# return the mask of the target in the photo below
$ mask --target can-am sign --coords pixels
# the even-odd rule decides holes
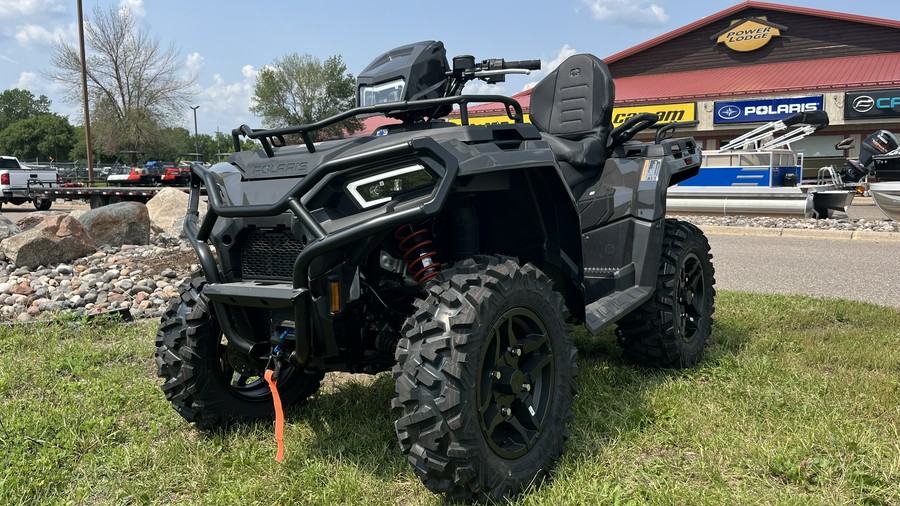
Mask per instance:
[[[749,17],[732,21],[731,25],[726,29],[713,35],[710,39],[715,39],[717,44],[721,43],[733,50],[739,52],[749,52],[759,49],[764,46],[775,37],[781,37],[781,31],[786,31],[787,27],[768,21],[765,16],[759,17]]]
[[[616,107],[613,110],[612,125],[616,127],[622,124],[628,119],[640,113],[648,112],[658,115],[660,123],[681,122],[692,121],[696,120],[696,104],[692,102],[690,103],[682,103],[651,105]]]
[[[893,89],[891,90],[883,90],[860,92],[845,93],[844,102],[844,119],[863,119],[875,117],[900,117],[900,89]]]
[[[755,122],[767,122],[779,120],[799,112],[805,112],[823,109],[823,95],[767,99],[714,102],[714,124],[721,124]]]

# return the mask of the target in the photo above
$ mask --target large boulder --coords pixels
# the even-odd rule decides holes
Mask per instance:
[[[122,202],[89,210],[77,218],[81,223],[93,241],[99,245],[120,246],[124,244],[141,245],[149,244],[150,238],[150,219],[147,206],[137,202]]]
[[[146,206],[149,213],[151,229],[157,233],[163,233],[173,237],[184,237],[182,227],[188,204],[188,194],[175,188],[164,188],[148,202]]]
[[[4,215],[0,214],[0,241],[18,233],[22,230],[15,223],[10,220]]]
[[[64,214],[55,215],[31,215],[16,223],[23,231],[0,242],[0,251],[17,266],[33,268],[39,266],[72,261],[95,252],[98,248],[79,221]]]

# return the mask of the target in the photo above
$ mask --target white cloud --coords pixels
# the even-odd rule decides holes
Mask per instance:
[[[577,53],[576,50],[567,44],[564,44],[550,61],[542,59],[541,66],[541,70],[532,73],[530,81],[523,86],[523,91],[532,88],[544,77],[554,70],[564,61],[569,57]]]
[[[46,46],[51,44],[55,40],[62,38],[66,38],[67,32],[62,28],[56,28],[52,31],[47,30],[44,26],[30,24],[25,25],[21,25],[16,28],[15,38],[18,44],[23,47],[27,47]]]
[[[147,15],[143,0],[120,0],[119,4],[121,12],[126,10],[130,11],[132,15],[138,18],[143,18]]]
[[[465,94],[470,95],[493,94],[506,95],[507,93],[504,86],[496,84],[491,84],[481,81],[472,81],[467,84],[465,88]]]
[[[193,52],[188,55],[186,64],[188,69],[191,73],[198,73],[202,69],[204,65],[205,59],[201,54],[197,52]]]
[[[0,0],[0,20],[8,20],[21,21],[22,18],[44,16],[48,14],[62,13],[66,11],[65,0]]]
[[[657,26],[665,24],[670,18],[663,7],[655,3],[645,1],[621,0],[583,0],[589,7],[595,19],[602,22],[636,26]]]
[[[241,124],[246,123],[254,127],[261,127],[260,120],[249,113],[250,106],[258,71],[251,65],[245,65],[240,68],[241,76],[237,81],[229,82],[219,73],[213,74],[210,86],[197,86],[194,105],[199,105],[198,114],[198,127],[200,132],[211,133],[217,130],[227,133]],[[184,126],[190,126],[189,130],[193,132],[193,111],[187,110],[184,117]]]
[[[14,87],[19,89],[32,91],[34,94],[34,90],[40,88],[43,82],[36,73],[30,72],[21,72],[18,80]]]
[[[257,77],[259,71],[256,70],[253,66],[248,64],[242,67],[241,72],[245,79],[250,79],[255,81]]]

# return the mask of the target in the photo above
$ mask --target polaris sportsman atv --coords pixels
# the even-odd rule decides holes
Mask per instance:
[[[692,138],[670,138],[677,123],[658,128],[654,142],[631,141],[636,133],[656,125],[656,115],[640,114],[611,129],[614,85],[605,62],[587,53],[570,57],[533,88],[530,123],[525,123],[519,102],[503,95],[461,95],[467,81],[501,82],[505,75],[539,69],[541,62],[455,57],[449,66],[442,42],[426,41],[394,49],[377,58],[358,77],[358,107],[310,125],[258,131],[244,125],[233,132],[236,154],[209,168],[194,164],[185,229],[203,269],[164,314],[157,337],[156,358],[166,397],[184,418],[204,429],[273,416],[273,400],[287,407],[314,395],[326,371],[374,373],[391,369],[396,382],[397,433],[402,451],[428,489],[456,498],[483,499],[513,495],[544,478],[562,453],[569,431],[577,370],[572,324],[584,324],[594,335],[613,322],[626,355],[640,364],[665,367],[692,366],[701,357],[710,334],[714,300],[714,273],[707,239],[694,225],[665,218],[666,188],[698,173],[702,155]],[[312,132],[348,118],[378,113],[400,121],[368,136],[315,143]],[[510,124],[469,125],[469,103],[502,103]],[[240,152],[240,136],[258,140],[262,149]],[[201,220],[198,212],[202,187],[208,193],[208,210]],[[442,120],[458,107],[460,125]]]

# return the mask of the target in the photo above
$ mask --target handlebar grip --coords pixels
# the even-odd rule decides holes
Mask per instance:
[[[537,70],[541,70],[541,60],[536,60],[507,61],[506,60],[504,67],[506,69],[516,69]]]

